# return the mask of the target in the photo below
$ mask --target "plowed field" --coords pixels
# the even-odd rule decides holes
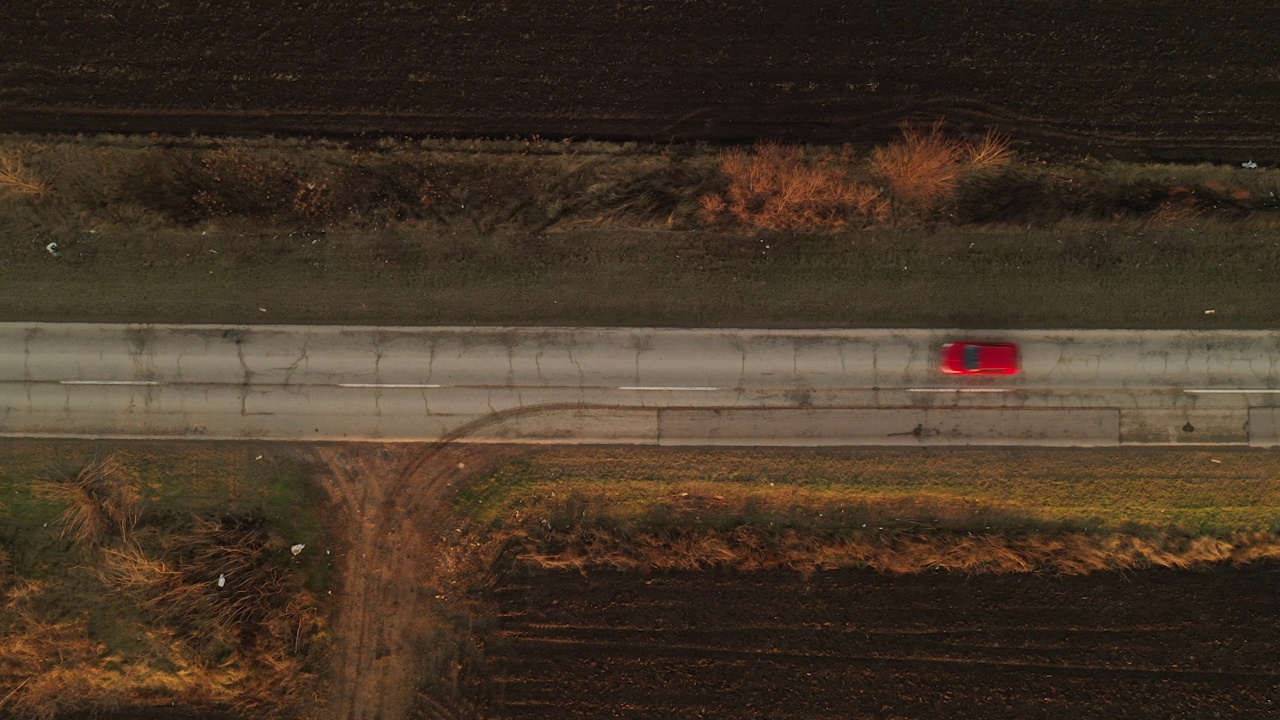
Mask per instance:
[[[761,0],[621,0],[617,2],[516,0],[375,3],[236,0],[137,3],[114,0],[46,0],[8,4],[0,21],[0,130],[93,131],[403,133],[733,140],[761,137],[823,141],[880,140],[905,116],[948,117],[959,127],[998,125],[1020,139],[1076,151],[1088,149],[1132,157],[1234,161],[1280,159],[1274,100],[1280,80],[1273,53],[1280,18],[1267,3],[1159,0],[1064,0],[936,2],[932,0]]]
[[[1040,575],[972,576],[933,574],[894,577],[855,571],[822,574],[807,580],[785,573],[727,574],[507,573],[492,597],[501,620],[489,643],[489,660],[504,685],[504,718],[974,718],[1262,718],[1280,713],[1280,634],[1274,621],[1280,606],[1280,566],[1258,565],[1196,573],[1165,571],[1066,577]]]

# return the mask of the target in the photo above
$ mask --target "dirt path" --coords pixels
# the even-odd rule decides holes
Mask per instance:
[[[341,560],[341,594],[333,630],[335,650],[333,695],[326,716],[335,720],[397,720],[408,716],[418,689],[423,640],[428,631],[423,595],[431,589],[430,570],[436,560],[432,553],[430,522],[436,502],[459,482],[525,450],[517,447],[491,445],[437,444],[424,451],[422,446],[326,445],[313,453],[330,470],[323,481],[331,499],[347,519],[346,553]]]

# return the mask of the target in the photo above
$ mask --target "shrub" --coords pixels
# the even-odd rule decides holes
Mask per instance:
[[[21,153],[15,150],[0,151],[0,199],[17,196],[39,196],[45,194],[48,190],[48,186],[35,177],[24,165]]]
[[[1010,165],[1013,160],[1013,153],[1009,146],[1009,141],[1008,137],[990,129],[981,140],[966,147],[967,157],[969,167],[974,170],[981,170],[1001,168]]]
[[[741,149],[729,150],[721,155],[721,170],[728,182],[726,193],[705,195],[700,201],[704,214],[713,221],[728,215],[744,225],[770,230],[831,229],[844,226],[851,216],[872,216],[880,213],[882,201],[878,190],[854,181],[850,175],[850,157],[825,153],[808,160],[800,148],[771,143],[756,145],[751,153]]]
[[[886,183],[892,197],[895,209],[928,211],[955,197],[965,170],[962,162],[968,155],[974,162],[978,157],[977,153],[969,151],[966,144],[943,134],[941,122],[937,122],[927,132],[908,124],[902,125],[902,139],[892,144],[878,147],[872,151],[870,160],[872,173]],[[984,162],[990,162],[1000,154],[993,148],[985,148]]]
[[[127,537],[138,521],[139,494],[123,477],[123,464],[114,456],[90,460],[74,474],[65,473],[55,478],[39,481],[35,487],[36,494],[42,498],[65,504],[66,508],[58,519],[61,529],[60,536],[84,544],[96,544],[113,534],[120,537]]]
[[[195,529],[183,534],[165,536],[167,547],[160,553],[151,552],[131,541],[104,550],[100,573],[104,584],[129,596],[160,623],[194,637],[215,638],[231,643],[244,631],[257,627],[286,606],[292,590],[285,566],[279,560],[284,544],[257,521],[232,518],[206,519],[194,517]]]

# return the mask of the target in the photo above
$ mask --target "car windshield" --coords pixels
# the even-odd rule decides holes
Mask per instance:
[[[981,369],[981,346],[971,345],[964,348],[964,363],[965,369],[972,371]]]

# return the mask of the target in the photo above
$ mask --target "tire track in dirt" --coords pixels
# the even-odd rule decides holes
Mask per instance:
[[[421,641],[427,630],[421,593],[432,584],[423,572],[433,511],[445,492],[477,473],[483,473],[526,449],[522,447],[442,442],[423,451],[420,446],[391,446],[358,444],[321,447],[313,451],[314,459],[329,470],[322,484],[347,521],[346,554],[341,564],[341,594],[333,630],[335,650],[332,695],[326,716],[338,720],[394,720],[406,717],[417,693]]]
[[[515,419],[548,411],[593,408],[576,402],[523,407],[486,416],[461,427],[430,445],[386,445],[357,443],[320,446],[312,451],[312,459],[327,469],[321,484],[346,521],[346,552],[340,567],[340,594],[333,632],[335,651],[332,694],[326,716],[335,720],[395,720],[406,717],[417,695],[420,642],[427,632],[422,593],[430,587],[428,552],[438,546],[439,528],[432,532],[441,501],[466,480],[529,450],[529,446],[465,443],[467,437]],[[447,706],[433,703],[444,714]]]

